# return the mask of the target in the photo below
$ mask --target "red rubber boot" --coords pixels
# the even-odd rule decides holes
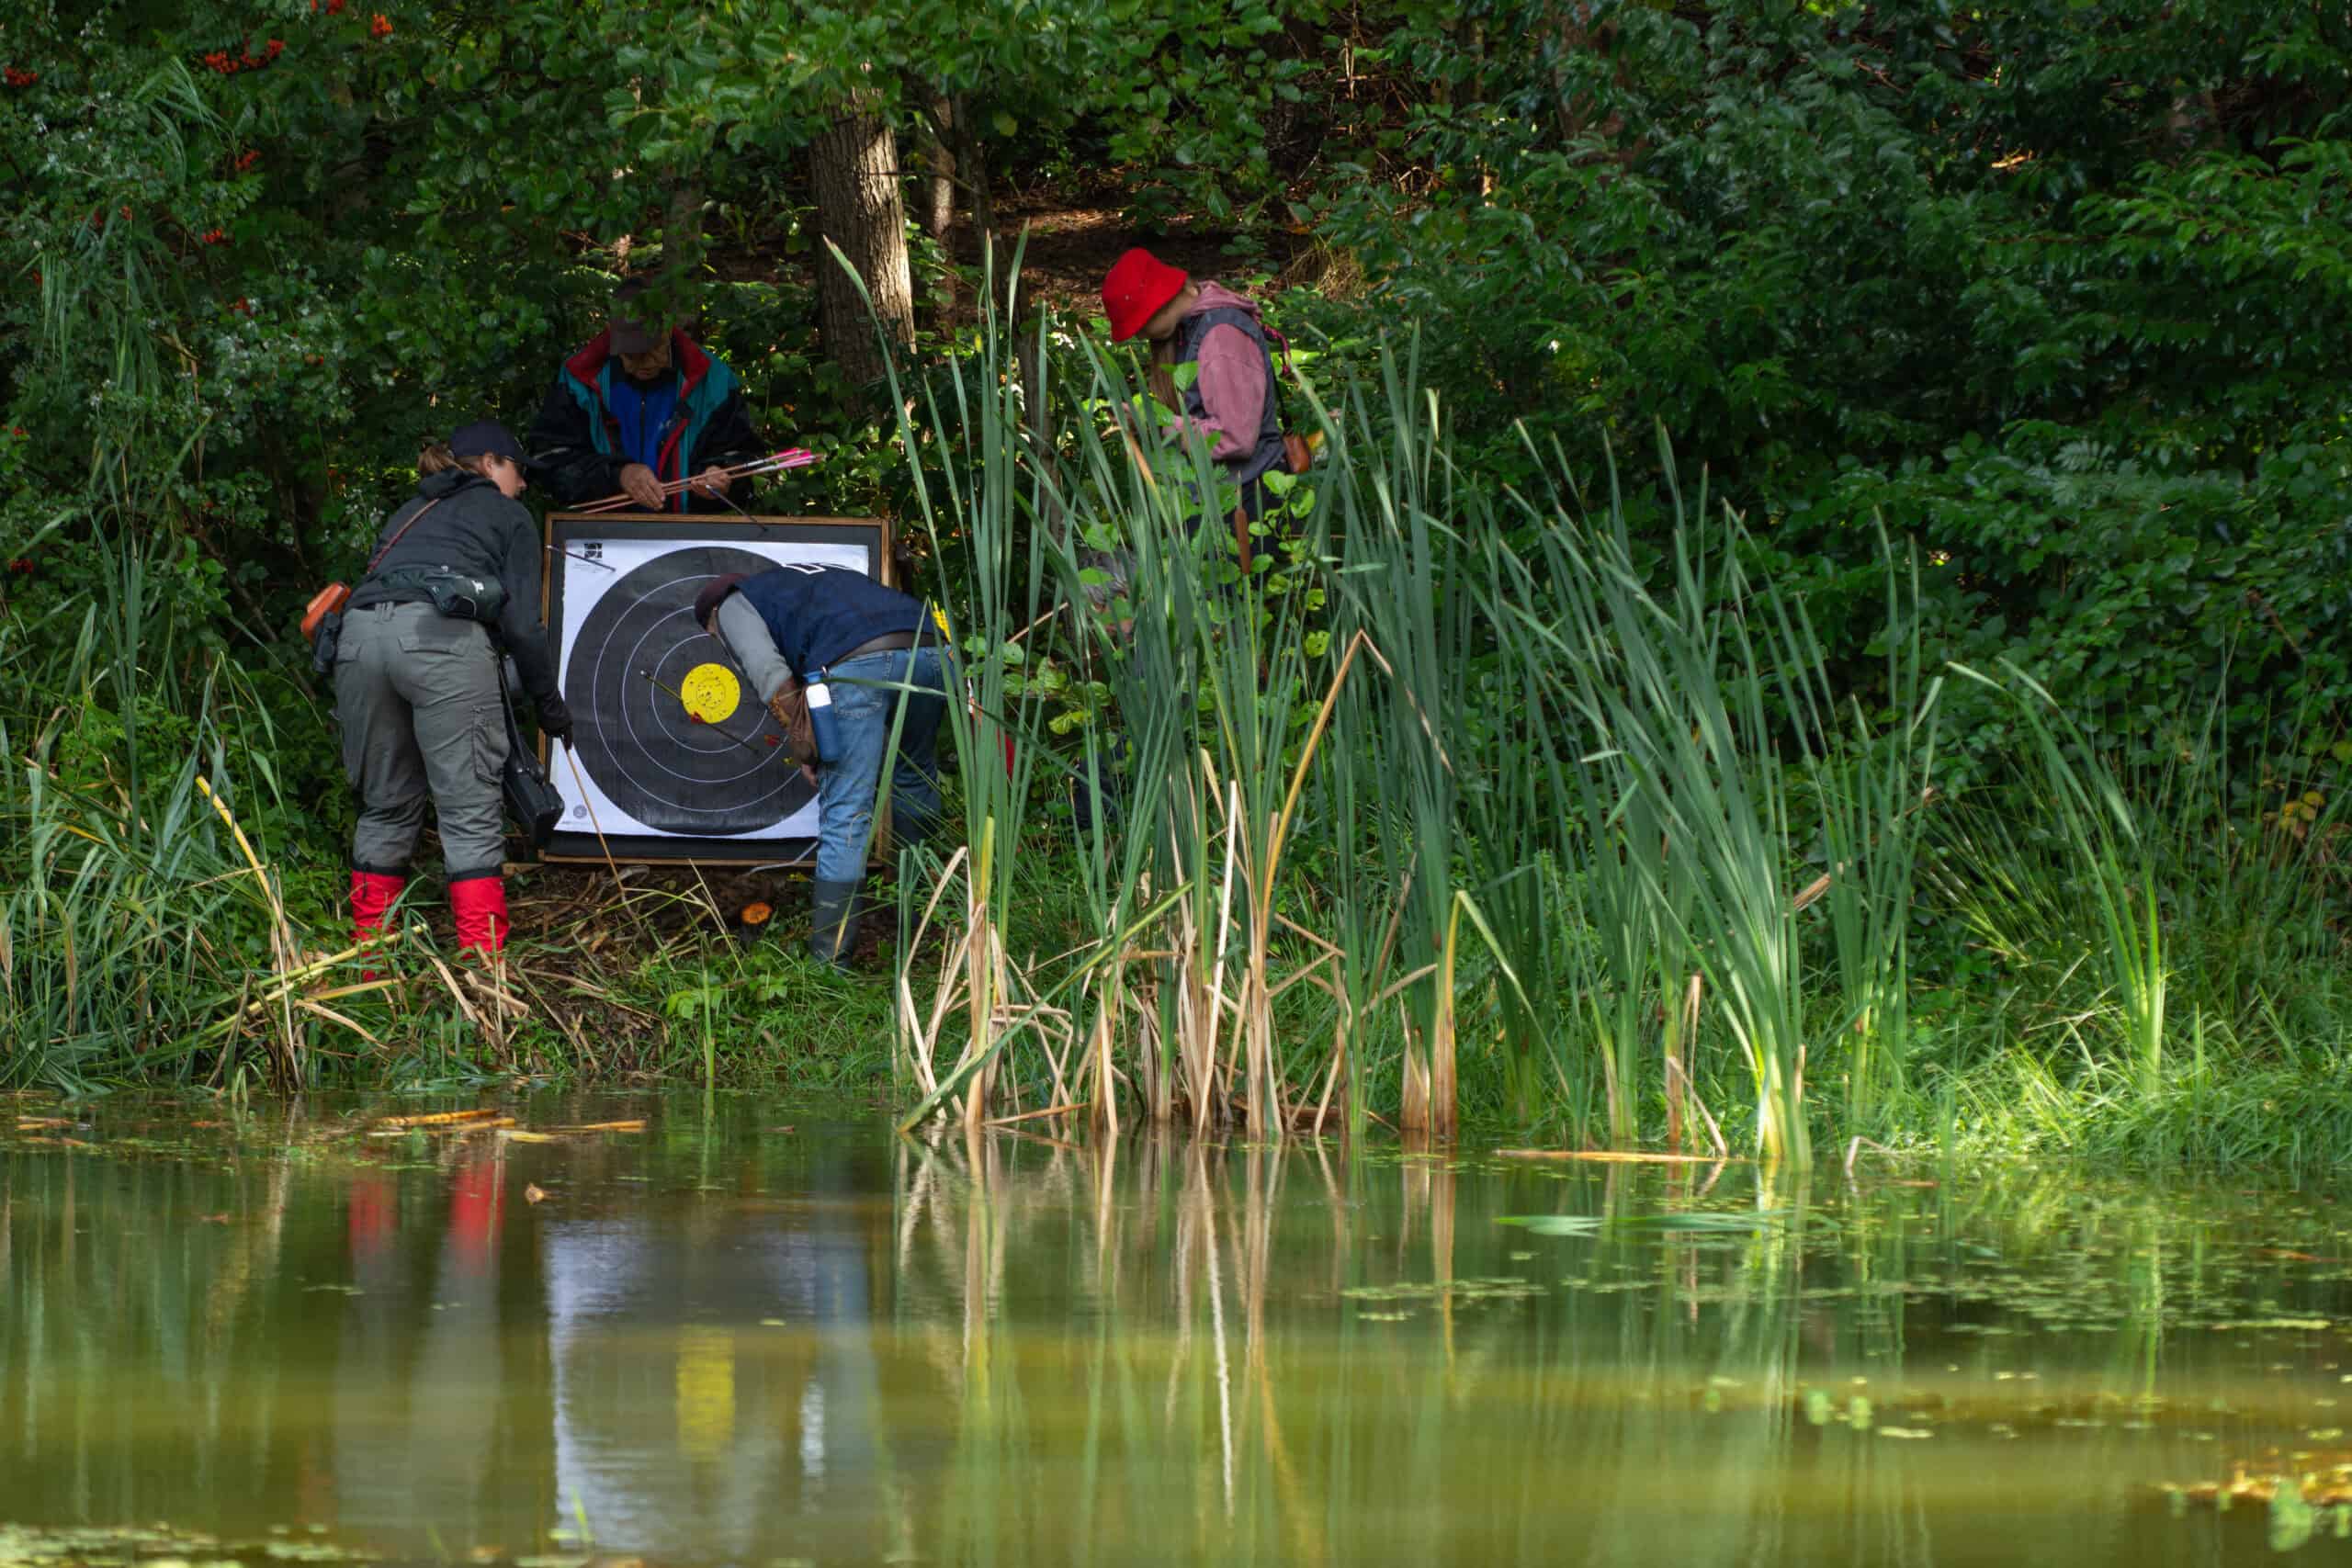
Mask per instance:
[[[494,958],[503,948],[509,922],[503,875],[495,873],[450,882],[449,896],[456,920],[460,953],[473,951],[485,960]]]
[[[363,959],[372,953],[370,939],[380,934],[388,910],[405,887],[406,876],[356,870],[352,871],[350,891],[356,944],[361,948]],[[379,977],[373,968],[362,968],[362,982],[373,982]]]

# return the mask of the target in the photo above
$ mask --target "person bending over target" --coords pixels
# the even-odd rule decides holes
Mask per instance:
[[[864,872],[883,766],[890,761],[893,826],[902,842],[918,844],[936,827],[940,810],[935,759],[936,732],[945,712],[946,668],[939,637],[921,602],[851,569],[796,563],[752,574],[719,576],[699,592],[694,609],[695,622],[721,645],[789,734],[800,733],[795,699],[805,696],[817,721],[810,728],[816,756],[798,759],[814,769],[820,826],[812,889],[812,952],[821,960],[845,970],[859,921],[855,900]],[[896,707],[903,704],[895,759],[888,758]]]
[[[334,684],[346,774],[363,800],[353,840],[351,894],[356,940],[366,948],[403,890],[429,799],[435,810],[460,951],[493,958],[505,941],[502,773],[509,744],[498,670],[499,649],[512,655],[548,738],[566,741],[572,728],[539,617],[541,545],[529,513],[517,499],[526,486],[521,446],[502,424],[485,421],[467,424],[421,454],[415,494],[387,519],[369,570],[349,596],[335,653]]]

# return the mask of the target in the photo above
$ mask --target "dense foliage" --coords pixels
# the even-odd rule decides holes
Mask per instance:
[[[1545,39],[1545,48],[1460,51],[1437,34],[1404,34],[1405,67],[1451,88],[1409,115],[1394,145],[1423,180],[1343,185],[1316,203],[1321,233],[1378,279],[1386,320],[1419,326],[1430,369],[1500,479],[1531,471],[1512,420],[1594,468],[1597,433],[1637,456],[1656,421],[1762,526],[1773,571],[1805,587],[1826,626],[1866,577],[1875,515],[1928,552],[1934,637],[1957,658],[2018,657],[2133,749],[2176,745],[2225,673],[2242,721],[2337,706],[2347,690],[2341,621],[2352,557],[2346,420],[2351,297],[2351,21],[2323,7],[2098,0],[2055,6],[1570,6],[1538,3],[1481,7],[1487,37]],[[1996,733],[1967,726],[1954,739],[1965,747]]]

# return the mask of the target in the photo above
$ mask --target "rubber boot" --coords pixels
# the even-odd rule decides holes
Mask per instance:
[[[353,912],[355,944],[361,949],[363,959],[373,954],[372,939],[380,934],[387,913],[405,887],[406,876],[354,869],[351,874],[350,896]],[[362,983],[373,982],[380,976],[374,968],[362,968]]]
[[[812,929],[809,946],[813,956],[842,972],[851,972],[850,957],[860,921],[856,907],[861,883],[813,879],[811,885]]]
[[[473,952],[485,960],[496,957],[503,948],[509,923],[503,874],[493,872],[454,878],[449,883],[449,897],[456,921],[460,953]]]

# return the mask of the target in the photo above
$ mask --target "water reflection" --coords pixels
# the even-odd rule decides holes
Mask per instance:
[[[2268,1555],[2265,1509],[2168,1506],[2155,1483],[2226,1478],[2231,1458],[2277,1448],[2318,1471],[2340,1440],[2346,1241],[2329,1204],[2252,1191],[2168,1192],[2034,1178],[1972,1187],[1778,1180],[1751,1168],[1516,1165],[1407,1147],[1366,1157],[1144,1137],[1080,1147],[1025,1130],[938,1129],[916,1141],[745,1104],[653,1117],[649,1134],[543,1145],[427,1136],[373,1141],[296,1106],[260,1126],[192,1128],[126,1110],[76,1133],[96,1147],[0,1148],[0,1519],[58,1524],[162,1520],[237,1535],[316,1524],[345,1542],[432,1557],[580,1544],[676,1562],[2211,1562]],[[2335,1517],[2323,1502],[2281,1535],[2332,1548]],[[126,1156],[131,1139],[192,1138],[200,1156]],[[608,1106],[531,1106],[538,1125],[599,1120]]]

